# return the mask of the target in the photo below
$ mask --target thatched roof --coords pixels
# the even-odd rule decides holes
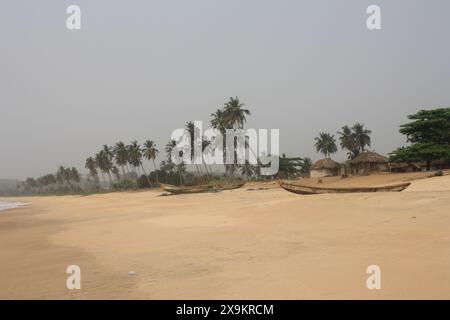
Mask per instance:
[[[374,152],[364,152],[358,156],[354,159],[350,161],[351,164],[370,163],[388,163],[388,158]]]
[[[340,168],[340,164],[337,162],[329,158],[325,158],[325,159],[318,160],[317,163],[316,161],[312,167],[313,170],[330,169]]]

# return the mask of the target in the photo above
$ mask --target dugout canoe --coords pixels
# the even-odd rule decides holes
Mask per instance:
[[[307,186],[289,183],[285,182],[281,182],[280,187],[290,192],[298,194],[309,195],[317,194],[336,193],[356,193],[379,192],[400,192],[407,188],[411,184],[410,182],[404,183],[381,186],[373,187],[365,187],[343,188],[323,187]]]
[[[234,189],[241,188],[246,182],[240,182],[238,183],[225,184],[217,185],[209,185],[187,186],[177,186],[166,184],[160,184],[163,190],[170,193],[175,194],[190,194],[194,193],[213,192],[228,190],[232,190]]]

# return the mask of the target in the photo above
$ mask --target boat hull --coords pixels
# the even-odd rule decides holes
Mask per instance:
[[[290,192],[298,194],[309,195],[317,194],[338,193],[356,193],[379,192],[400,192],[407,188],[411,183],[405,183],[390,185],[375,187],[368,187],[346,188],[333,188],[321,187],[305,186],[293,184],[289,183],[281,182],[280,187]]]
[[[190,194],[194,193],[213,192],[236,189],[241,187],[246,183],[244,182],[240,183],[220,185],[210,185],[188,186],[176,186],[165,184],[160,184],[164,191],[174,194]]]

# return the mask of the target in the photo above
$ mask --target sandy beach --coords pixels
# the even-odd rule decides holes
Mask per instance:
[[[27,206],[0,212],[0,299],[7,299],[254,299],[450,299],[450,176],[428,178],[426,173],[388,174],[344,179],[336,178],[324,179],[323,186],[378,185],[411,179],[411,187],[400,193],[335,194],[303,196],[290,193],[278,187],[276,183],[249,183],[241,189],[214,193],[168,196],[161,196],[161,190],[113,193],[85,196],[55,196],[0,199],[4,201],[27,202]],[[66,287],[66,267],[79,264],[82,274],[82,289],[70,291]],[[366,286],[366,268],[370,265],[380,265],[382,277],[380,290],[368,290]],[[308,183],[318,183],[312,179]]]

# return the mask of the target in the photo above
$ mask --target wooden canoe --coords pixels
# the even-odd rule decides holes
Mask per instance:
[[[177,186],[166,184],[160,184],[164,191],[169,192],[175,194],[183,194],[198,193],[205,192],[213,188],[213,186],[208,185],[188,186]]]
[[[240,188],[244,186],[246,182],[244,181],[242,182],[240,182],[228,184],[214,186],[214,188],[221,190],[231,190]]]
[[[400,192],[407,188],[411,184],[410,182],[397,184],[374,187],[366,187],[344,188],[321,187],[309,186],[304,186],[285,182],[281,182],[280,185],[283,189],[293,193],[307,195],[317,194],[336,193],[356,193],[379,192]]]
[[[227,184],[219,185],[209,185],[187,186],[177,186],[166,184],[160,184],[164,191],[175,194],[190,194],[194,193],[213,192],[236,189],[242,187],[246,182],[240,182],[238,183]]]

